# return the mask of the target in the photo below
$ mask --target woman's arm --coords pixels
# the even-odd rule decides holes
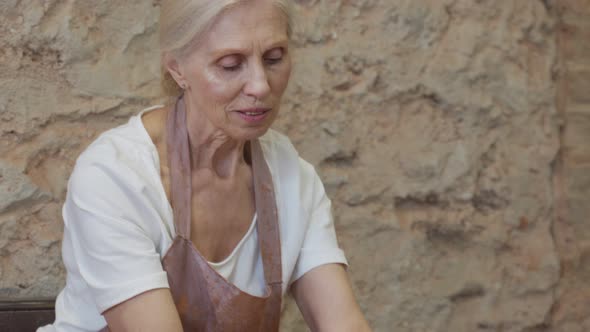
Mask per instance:
[[[315,332],[327,332],[331,331],[346,332],[360,332],[371,331],[354,297],[351,285],[344,267],[339,264],[326,264],[313,269],[294,282],[292,286],[292,292],[299,308],[310,329]]]
[[[108,324],[110,332],[137,331],[158,331],[181,332],[183,331],[180,319],[174,303],[169,289],[165,288],[161,288],[148,291],[138,295],[130,299],[107,310],[103,314]]]

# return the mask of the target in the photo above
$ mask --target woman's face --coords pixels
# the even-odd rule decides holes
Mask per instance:
[[[176,63],[176,73],[175,80],[186,87],[185,94],[189,112],[196,112],[205,116],[212,125],[234,139],[245,140],[256,138],[264,134],[276,117],[282,95],[287,86],[291,70],[291,62],[288,50],[287,20],[283,13],[269,1],[261,0],[238,5],[221,15],[192,52]]]

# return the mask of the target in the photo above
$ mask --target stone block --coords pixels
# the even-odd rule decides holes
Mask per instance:
[[[567,117],[567,123],[564,132],[564,143],[566,162],[569,165],[574,165],[585,164],[590,165],[590,104],[586,106],[589,110],[588,113],[570,113]]]
[[[31,182],[29,178],[14,167],[4,162],[0,161],[0,213],[4,212],[9,209],[20,208],[26,209],[28,205],[36,203],[42,198],[48,198],[48,194],[43,192]]]
[[[574,227],[576,235],[579,241],[587,241],[590,237],[590,165],[577,167],[566,167],[565,172],[567,187],[567,192],[569,204],[568,218]]]
[[[582,166],[580,167],[566,167],[565,170],[566,180],[568,184],[567,189],[569,195],[574,196],[587,196],[590,201],[590,166]]]
[[[564,60],[567,65],[578,66],[590,66],[588,60],[590,57],[590,14],[587,19],[588,23],[587,25],[568,26],[564,35],[563,50]]]
[[[582,24],[586,23],[586,19],[590,16],[590,0],[560,0],[555,2],[560,12],[562,20],[567,24]]]
[[[567,80],[569,81],[571,103],[579,103],[586,104],[590,105],[590,67],[584,69],[572,70],[568,72]]]

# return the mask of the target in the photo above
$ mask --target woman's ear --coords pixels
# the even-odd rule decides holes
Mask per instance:
[[[176,57],[169,53],[163,54],[163,63],[165,68],[180,87],[185,87],[186,83],[180,64]]]

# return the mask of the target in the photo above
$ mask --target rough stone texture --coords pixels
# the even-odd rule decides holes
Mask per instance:
[[[590,330],[590,266],[590,94],[590,0],[565,0],[556,2],[560,25],[558,33],[560,77],[558,84],[557,110],[565,122],[561,132],[561,147],[560,156],[556,163],[555,174],[555,186],[557,214],[553,227],[558,253],[561,258],[562,275],[556,291],[556,301],[551,319],[551,326],[558,331],[582,332]]]
[[[296,0],[299,24],[293,40],[295,71],[276,128],[289,135],[304,157],[317,166],[332,199],[339,239],[349,258],[351,278],[362,308],[375,331],[590,331],[590,285],[590,230],[588,226],[590,175],[589,46],[589,1],[347,0]],[[54,296],[65,280],[58,250],[62,226],[60,212],[68,176],[78,154],[99,132],[123,122],[141,108],[161,101],[157,47],[157,5],[153,1],[4,0],[0,7],[0,297]],[[292,301],[285,306],[284,331],[300,331],[304,323]]]

